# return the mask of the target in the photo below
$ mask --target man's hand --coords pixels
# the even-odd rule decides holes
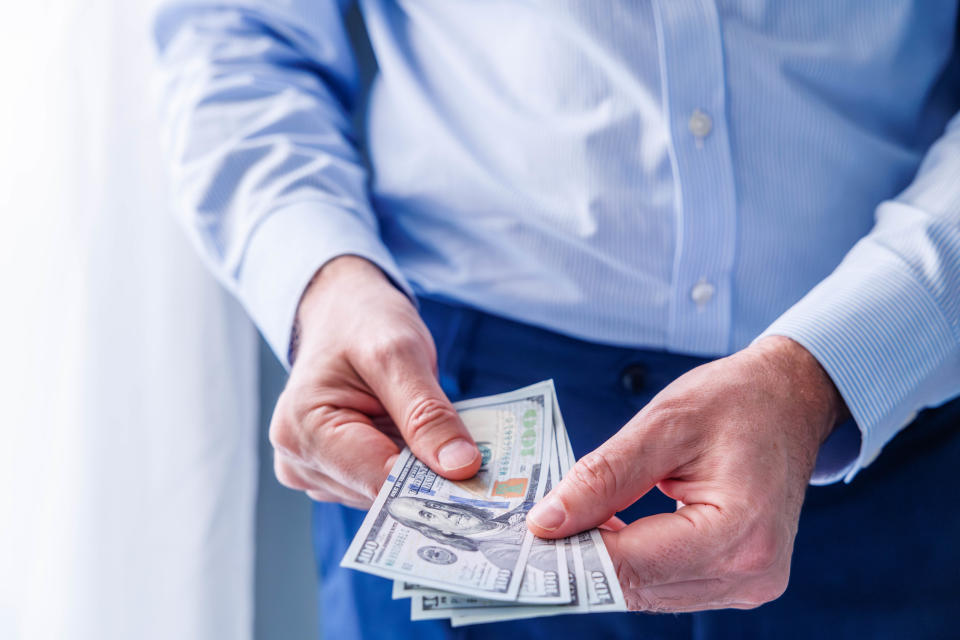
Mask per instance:
[[[305,292],[298,311],[299,346],[289,380],[276,405],[270,428],[270,439],[275,449],[275,473],[282,484],[305,492],[315,500],[341,503],[358,508],[369,508],[404,442],[433,470],[450,479],[467,479],[476,473],[481,461],[478,449],[436,380],[436,351],[431,337],[410,300],[394,287],[376,266],[359,257],[343,256],[325,265]]]
[[[779,597],[787,587],[792,550],[802,503],[819,447],[846,410],[832,382],[814,358],[796,342],[772,336],[738,353],[695,369],[668,386],[612,438],[578,462],[567,477],[529,514],[528,525],[536,535],[549,538],[563,537],[604,523],[617,531],[603,531],[630,609],[677,612],[721,608],[752,608]],[[609,519],[655,486],[678,503],[677,511],[643,518],[626,526]]]

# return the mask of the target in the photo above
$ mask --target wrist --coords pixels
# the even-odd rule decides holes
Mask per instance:
[[[392,289],[389,279],[377,266],[368,260],[354,255],[341,255],[327,262],[315,273],[302,294],[296,312],[289,350],[289,362],[293,364],[305,334],[309,333],[317,318],[324,315],[330,305],[329,300],[334,299],[341,303],[346,298],[354,297],[358,294],[373,287],[384,285]]]
[[[837,388],[825,370],[811,353],[800,344],[789,338],[781,336],[768,336],[756,342],[752,347],[775,371],[773,378],[786,386],[786,392],[797,401],[821,444],[826,440],[836,426],[849,417],[849,411]]]
[[[335,257],[323,265],[318,271],[311,283],[307,288],[308,293],[313,285],[322,286],[322,283],[347,278],[377,278],[387,280],[380,268],[366,258],[349,254]]]

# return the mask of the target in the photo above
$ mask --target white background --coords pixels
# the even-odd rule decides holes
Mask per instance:
[[[0,639],[247,638],[251,634],[257,402],[257,342],[245,317],[203,270],[168,212],[151,89],[150,2],[87,0],[35,0],[5,4],[0,38],[0,360]]]

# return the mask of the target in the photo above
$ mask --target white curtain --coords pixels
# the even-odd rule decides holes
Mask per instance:
[[[252,629],[253,518],[256,484],[257,355],[255,334],[242,313],[205,272],[169,213],[152,90],[151,2],[128,0],[34,0],[5,4],[0,31],[0,360],[0,639],[247,639]]]

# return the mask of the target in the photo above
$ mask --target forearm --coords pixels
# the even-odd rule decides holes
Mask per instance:
[[[838,269],[780,318],[763,334],[791,337],[812,353],[834,381],[861,432],[861,449],[843,471],[848,480],[879,453],[880,449],[924,407],[938,405],[960,392],[960,180],[960,121],[956,117],[945,134],[930,152],[914,183],[897,199],[879,206],[875,228],[852,249]]]
[[[379,239],[377,220],[366,196],[366,174],[351,130],[349,110],[356,93],[357,77],[338,2],[289,2],[281,7],[271,2],[173,2],[164,7],[157,18],[157,37],[166,89],[165,112],[167,145],[173,162],[179,212],[201,253],[218,277],[237,294],[284,363],[297,304],[310,279],[324,263],[341,254],[355,254],[375,262],[403,288],[405,283]]]

